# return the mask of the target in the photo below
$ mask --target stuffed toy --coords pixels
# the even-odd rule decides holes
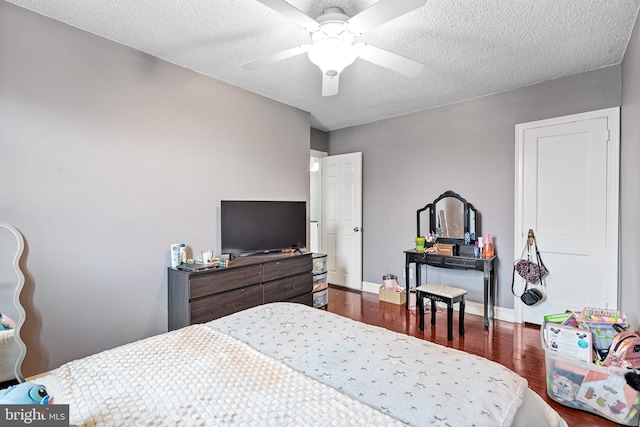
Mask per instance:
[[[10,317],[5,314],[0,313],[0,330],[4,330],[15,329],[16,326],[15,321],[13,321]]]
[[[7,388],[0,396],[0,404],[21,404],[25,405],[34,404],[52,404],[54,399],[50,396],[44,386],[31,382],[25,382]]]

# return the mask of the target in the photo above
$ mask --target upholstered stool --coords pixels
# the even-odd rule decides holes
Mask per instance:
[[[424,298],[429,298],[431,301],[431,325],[436,325],[436,301],[447,303],[447,340],[453,340],[452,328],[453,306],[454,303],[460,303],[459,314],[459,331],[460,335],[464,335],[464,318],[465,302],[464,297],[468,292],[465,290],[445,285],[435,284],[426,284],[416,288],[416,306],[419,313],[419,324],[420,330],[424,330]]]

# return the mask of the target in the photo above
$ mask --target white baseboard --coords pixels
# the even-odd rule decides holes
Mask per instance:
[[[513,323],[515,322],[515,310],[498,306],[494,306],[494,319],[501,320]],[[471,301],[466,301],[465,313],[481,316],[484,316],[484,307],[483,303]],[[371,293],[378,294],[381,284],[370,282],[362,282],[362,291]]]

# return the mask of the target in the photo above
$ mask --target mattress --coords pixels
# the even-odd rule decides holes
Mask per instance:
[[[526,380],[501,365],[479,357],[298,304],[274,303],[243,311],[202,325],[194,325],[123,346],[65,364],[37,381],[47,386],[56,403],[70,404],[70,422],[79,426],[103,426],[140,425],[154,426],[273,425],[317,426],[392,425],[509,426],[567,426],[558,414],[527,387]]]

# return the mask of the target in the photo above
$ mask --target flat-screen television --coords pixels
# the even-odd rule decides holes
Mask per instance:
[[[287,249],[300,249],[306,247],[306,231],[307,227],[306,202],[294,201],[254,201],[222,200],[221,205],[221,252],[240,256],[258,253],[267,253]]]

